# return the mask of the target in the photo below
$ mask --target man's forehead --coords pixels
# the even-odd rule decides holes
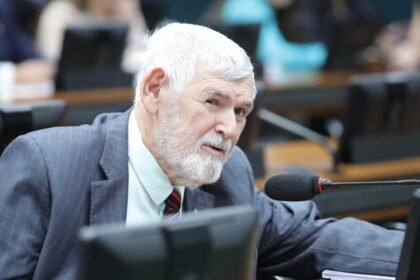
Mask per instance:
[[[255,92],[255,82],[252,75],[247,76],[242,78],[230,80],[220,76],[208,72],[206,73],[201,73],[201,75],[197,75],[193,82],[200,84],[205,87],[210,89],[208,91],[218,91],[223,93],[225,91],[232,91],[232,90],[244,93],[244,94],[248,94],[252,97]]]
[[[192,80],[195,81],[215,80],[219,79],[229,83],[234,83],[238,85],[241,85],[250,87],[254,89],[255,89],[255,81],[254,76],[252,72],[248,75],[240,78],[234,79],[227,79],[222,75],[224,74],[218,74],[211,71],[206,64],[201,62],[200,64],[198,61],[195,67],[194,75]]]
[[[254,94],[251,88],[245,87],[238,87],[219,84],[209,84],[200,91],[201,95],[206,96],[212,96],[219,97],[225,99],[236,99],[234,98],[246,99],[248,98],[252,100]]]

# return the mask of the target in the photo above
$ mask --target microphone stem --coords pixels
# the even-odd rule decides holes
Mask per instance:
[[[327,189],[331,187],[341,187],[362,186],[366,186],[379,185],[377,186],[386,185],[400,185],[413,186],[418,185],[420,188],[420,180],[400,180],[396,181],[383,181],[353,182],[339,182],[335,183],[331,182],[331,183],[327,182],[322,185]]]
[[[299,124],[263,108],[260,108],[257,113],[260,119],[261,119],[273,125],[286,130],[304,138],[312,141],[320,145],[327,150],[332,154],[336,153],[337,147],[330,143],[327,137],[324,136]]]

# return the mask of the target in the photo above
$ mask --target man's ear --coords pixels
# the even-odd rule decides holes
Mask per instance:
[[[155,68],[146,74],[143,84],[139,94],[141,95],[141,102],[148,113],[153,114],[157,111],[159,102],[161,97],[161,90],[167,79],[164,70],[161,68]]]

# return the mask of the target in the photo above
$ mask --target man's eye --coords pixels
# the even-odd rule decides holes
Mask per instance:
[[[207,102],[206,103],[210,104],[211,105],[217,105],[218,104],[217,100],[213,99],[209,99],[205,101]]]
[[[246,111],[242,108],[235,108],[234,110],[235,114],[241,117],[244,117],[246,115]]]

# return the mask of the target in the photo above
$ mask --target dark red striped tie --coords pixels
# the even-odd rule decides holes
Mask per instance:
[[[174,188],[173,190],[164,203],[166,204],[163,215],[173,215],[179,212],[180,211],[181,203],[181,196],[177,189]]]

